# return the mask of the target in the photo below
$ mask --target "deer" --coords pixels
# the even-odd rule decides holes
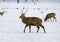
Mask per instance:
[[[0,14],[2,17],[5,11],[1,12],[0,13]]]
[[[24,28],[24,32],[23,30],[24,34],[27,26],[28,27],[29,25],[29,33],[31,33],[31,26],[36,26],[38,28],[36,33],[38,33],[40,27],[42,27],[44,31],[44,33],[46,33],[45,29],[42,23],[42,19],[41,19],[37,17],[26,17],[25,15],[27,11],[27,9],[23,14],[23,9],[21,14],[22,15],[18,17],[21,18],[22,22],[25,24],[26,24]]]
[[[44,19],[44,23],[45,22],[50,19],[52,23],[52,20],[54,23],[54,20],[57,21],[56,18],[56,13],[50,12],[52,13],[48,13]],[[53,17],[53,21],[52,19]]]

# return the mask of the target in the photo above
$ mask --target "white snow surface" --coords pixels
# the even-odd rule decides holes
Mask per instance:
[[[6,2],[4,3],[0,3],[0,11],[3,11],[4,9],[5,12],[3,16],[0,16],[0,42],[60,42],[60,18],[59,20],[60,16],[60,3],[36,3],[35,5],[32,3],[18,3],[20,4],[16,3],[10,3]],[[26,24],[22,23],[22,20],[18,17],[21,15],[21,11],[24,6],[26,10],[28,7],[28,10],[26,14],[27,17],[38,17],[42,19],[43,20],[43,24],[46,30],[46,33],[44,33],[42,28],[41,27],[38,33],[36,33],[37,29],[35,26],[32,26],[31,29],[31,33],[29,33],[29,29],[27,26],[26,31],[26,33],[23,33],[23,32],[25,25]],[[48,21],[50,22],[44,22],[44,19],[47,14],[51,12],[55,12],[56,13],[57,21],[58,22],[54,22]],[[40,8],[40,10],[36,9],[39,8]],[[18,9],[17,10],[17,8],[18,8]],[[44,13],[41,13],[42,12]]]

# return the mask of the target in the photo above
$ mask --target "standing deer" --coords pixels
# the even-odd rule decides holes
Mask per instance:
[[[1,12],[0,13],[0,14],[2,17],[5,11]]]
[[[42,24],[42,19],[41,19],[37,17],[26,17],[25,15],[27,11],[27,9],[25,13],[23,13],[23,9],[21,15],[19,18],[21,18],[22,22],[27,25],[25,26],[24,31],[25,34],[25,30],[28,25],[29,27],[29,31],[31,34],[31,26],[36,26],[38,28],[37,31],[38,32],[39,31],[39,27],[42,27],[44,31],[45,34],[46,32],[43,25]]]
[[[45,22],[50,19],[52,23],[52,17],[54,22],[54,18],[56,22],[57,21],[55,15],[56,17],[56,14],[52,12],[53,13],[48,13],[45,18],[44,20]]]

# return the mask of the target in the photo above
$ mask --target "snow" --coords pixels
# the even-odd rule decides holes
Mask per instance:
[[[4,9],[5,12],[3,16],[0,16],[0,42],[60,42],[60,18],[59,20],[60,16],[59,13],[60,15],[60,7],[59,3],[36,3],[35,5],[32,3],[18,3],[20,4],[16,3],[11,3],[5,2],[7,3],[0,3],[0,11],[3,11]],[[29,30],[27,26],[26,31],[26,33],[23,33],[24,28],[25,24],[22,23],[21,19],[19,19],[19,16],[22,14],[20,14],[23,7],[25,7],[27,9],[28,7],[28,13],[27,11],[26,16],[33,17],[38,17],[42,19],[43,20],[43,24],[46,30],[46,33],[44,33],[42,28],[41,27],[39,33],[36,33],[37,29],[35,26],[30,27],[32,28],[31,33],[29,33]],[[48,22],[44,22],[44,19],[48,12],[49,14],[51,12],[55,12],[56,13],[57,21],[58,22],[50,22],[52,21]],[[36,9],[39,8],[40,8],[40,10]],[[44,11],[43,12],[43,13],[40,12]],[[18,9],[17,10],[17,8],[18,8]],[[34,10],[34,8],[35,8],[35,9]],[[48,8],[48,9],[47,10],[47,8]]]
[[[59,42],[58,37],[58,35],[54,33],[55,34],[51,34],[47,33],[47,34],[42,33],[1,33],[0,37],[1,35],[0,39],[1,37],[0,41],[3,42],[40,42],[38,41],[45,42]]]

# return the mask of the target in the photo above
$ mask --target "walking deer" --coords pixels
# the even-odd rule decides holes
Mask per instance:
[[[24,31],[25,34],[26,27],[30,26],[29,27],[29,31],[31,34],[31,26],[36,26],[38,28],[37,31],[38,32],[39,31],[39,27],[42,27],[44,31],[45,34],[46,32],[44,26],[42,24],[42,19],[41,19],[37,17],[26,17],[25,15],[27,11],[27,9],[25,13],[23,13],[23,9],[21,15],[19,18],[21,18],[22,22],[27,25],[25,26]]]
[[[45,18],[44,20],[45,22],[50,19],[52,23],[52,17],[54,22],[54,20],[57,21],[55,15],[56,17],[56,14],[52,12],[53,13],[48,13]]]
[[[1,12],[0,13],[0,14],[2,17],[5,11]]]

